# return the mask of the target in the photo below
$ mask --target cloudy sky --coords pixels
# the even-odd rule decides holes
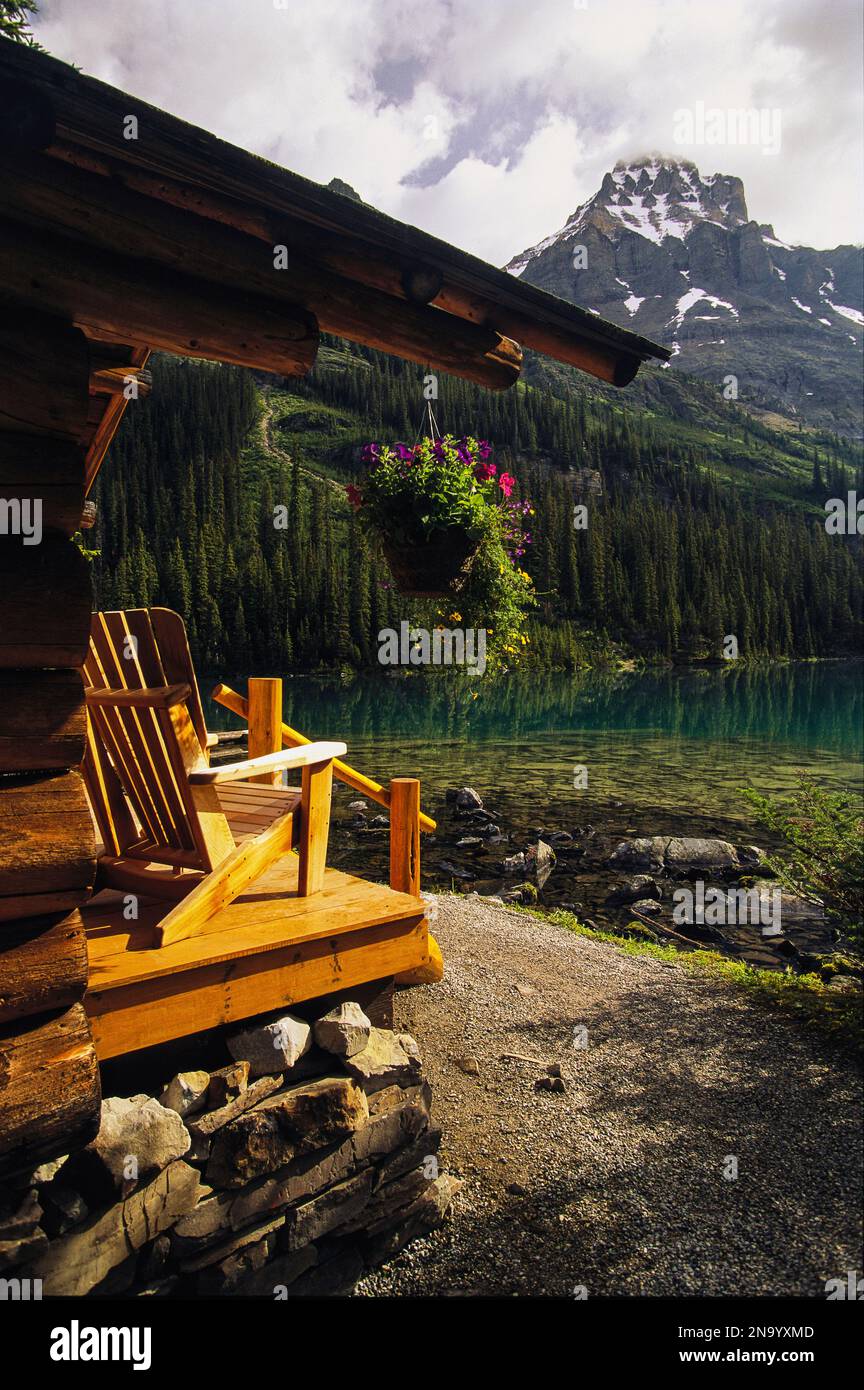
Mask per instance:
[[[743,177],[751,217],[773,223],[780,238],[822,248],[863,239],[861,9],[859,0],[454,0],[154,0],[132,5],[110,0],[43,0],[34,32],[49,51],[86,71],[313,179],[343,178],[371,203],[499,264],[558,228],[615,163],[653,150],[693,159],[703,173],[727,172]],[[681,111],[726,112],[745,108],[761,110],[780,152],[749,144],[682,142]]]

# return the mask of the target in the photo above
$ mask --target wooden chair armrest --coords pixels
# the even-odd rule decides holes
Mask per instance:
[[[347,752],[347,746],[340,742],[317,742],[294,748],[286,749],[254,758],[195,771],[189,774],[190,785],[210,785],[248,778],[264,773],[299,767],[306,767],[331,761]]]
[[[168,709],[184,702],[191,695],[191,687],[186,682],[168,686],[136,689],[114,688],[92,688],[86,690],[86,703],[91,706],[102,707]]]
[[[215,732],[208,732],[206,742],[206,747],[209,749],[218,745],[219,741],[219,734]]]

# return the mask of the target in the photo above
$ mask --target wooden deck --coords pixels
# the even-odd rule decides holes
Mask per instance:
[[[89,962],[89,982],[85,1005],[100,1060],[416,968],[429,963],[428,927],[418,898],[327,868],[322,890],[309,898],[297,893],[297,856],[291,853],[255,881],[254,887],[210,918],[200,934],[154,950],[155,927],[171,904],[141,899],[138,920],[130,923],[123,915],[123,895],[112,891],[101,892],[82,912],[86,927]]]

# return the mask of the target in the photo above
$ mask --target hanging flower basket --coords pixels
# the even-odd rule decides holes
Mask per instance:
[[[382,550],[399,593],[406,597],[425,598],[456,597],[465,585],[480,544],[456,526],[436,532],[425,541],[412,545],[398,545],[382,539]]]
[[[497,478],[495,465],[488,462],[492,447],[485,441],[450,436],[425,438],[414,446],[367,444],[362,455],[370,470],[361,488],[351,485],[346,491],[363,527],[379,541],[399,592],[406,597],[429,598],[456,597],[465,585],[478,551],[497,523],[501,503],[510,496],[514,481],[506,472]]]

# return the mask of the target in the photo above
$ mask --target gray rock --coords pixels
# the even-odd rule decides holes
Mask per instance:
[[[200,1179],[197,1171],[181,1160],[170,1164],[149,1184],[73,1231],[50,1243],[46,1251],[38,1257],[28,1273],[43,1279],[44,1292],[51,1296],[82,1296],[106,1282],[109,1275],[127,1262],[130,1256],[173,1224],[195,1205]]]
[[[248,1061],[250,1065],[250,1076],[256,1078],[264,1075],[289,1071],[312,1045],[312,1032],[308,1023],[287,1013],[283,1013],[268,1021],[243,1030],[227,1040],[229,1050],[235,1059]]]
[[[742,847],[738,848],[737,852],[740,863],[743,867],[751,870],[762,866],[765,860],[765,851],[759,847],[754,845],[747,845]]]
[[[526,856],[524,852],[519,852],[511,856],[506,857],[502,863],[502,872],[506,875],[513,875],[524,872],[526,865]]]
[[[207,1110],[220,1109],[248,1089],[250,1067],[248,1061],[243,1060],[235,1062],[212,1073],[210,1079],[206,1101]]]
[[[165,1108],[173,1111],[181,1117],[195,1113],[204,1108],[211,1079],[210,1074],[205,1071],[192,1071],[177,1074],[160,1095],[159,1102]]]
[[[197,1161],[205,1160],[209,1155],[214,1136],[229,1123],[280,1088],[284,1079],[281,1075],[261,1077],[222,1108],[191,1119],[187,1126],[192,1142],[189,1157]]]
[[[543,887],[554,869],[556,862],[556,857],[553,849],[546,841],[539,839],[536,844],[530,847],[525,855],[525,864],[526,870],[536,881],[538,888]]]
[[[466,1075],[479,1076],[480,1072],[480,1068],[477,1058],[473,1056],[454,1057],[454,1064]]]
[[[455,792],[453,801],[459,809],[475,811],[483,809],[483,803],[478,793],[472,787],[463,787]]]
[[[194,1252],[183,1257],[180,1261],[180,1268],[183,1273],[192,1273],[223,1261],[245,1247],[256,1245],[272,1235],[284,1224],[284,1216],[280,1214],[241,1232],[230,1232],[225,1239],[203,1247]]]
[[[63,1234],[84,1220],[89,1215],[89,1208],[80,1193],[58,1180],[44,1188],[40,1195],[43,1208],[42,1224],[47,1233],[53,1237]]]
[[[348,804],[348,809],[352,811],[360,813],[362,812],[366,812],[368,808],[367,802],[363,800],[355,800]]]
[[[400,1034],[372,1027],[366,1048],[344,1059],[344,1065],[351,1076],[355,1077],[367,1091],[374,1091],[395,1083],[406,1086],[416,1083],[420,1076],[422,1067],[416,1042],[407,1034]]]
[[[232,1194],[225,1192],[215,1192],[208,1187],[202,1186],[199,1190],[199,1198],[197,1204],[190,1212],[179,1219],[171,1232],[172,1249],[179,1255],[184,1255],[218,1239],[224,1233],[231,1229],[231,1210],[234,1199]]]
[[[364,1242],[364,1251],[368,1265],[376,1265],[392,1257],[416,1236],[433,1229],[443,1221],[455,1195],[463,1185],[460,1180],[445,1174],[435,1179],[409,1207],[399,1214],[396,1223],[388,1230]]]
[[[286,1166],[294,1157],[341,1141],[366,1124],[369,1116],[368,1103],[362,1090],[349,1077],[324,1077],[311,1083],[291,1087],[266,1099],[254,1110],[241,1115],[219,1131],[214,1141],[205,1179],[213,1186],[233,1189]]]
[[[669,840],[665,852],[665,865],[670,872],[685,872],[695,871],[715,872],[741,868],[737,852],[732,844],[724,840],[701,838],[676,837]]]
[[[367,1046],[372,1028],[371,1022],[356,1002],[345,1002],[330,1011],[314,1024],[314,1035],[316,1043],[325,1051],[342,1057],[351,1056],[360,1051]]]
[[[369,823],[370,828],[381,829],[389,827],[389,818],[385,815],[375,815]]]
[[[318,1254],[316,1248],[310,1245],[296,1251],[276,1256],[259,1269],[247,1268],[234,1280],[233,1291],[244,1296],[265,1296],[271,1299],[281,1299],[292,1293],[292,1287],[302,1274],[316,1265]]]
[[[393,1154],[416,1140],[429,1129],[431,1106],[431,1089],[427,1083],[407,1088],[391,1085],[369,1096],[369,1122],[353,1135],[353,1146],[356,1160],[363,1161]]]
[[[619,887],[609,894],[606,902],[612,905],[630,903],[646,898],[653,898],[659,900],[661,896],[661,890],[655,879],[649,875],[640,874],[635,876],[625,885]]]
[[[233,1197],[230,1207],[230,1223],[233,1229],[241,1228],[257,1216],[278,1211],[292,1203],[308,1200],[325,1188],[349,1175],[356,1164],[352,1136],[340,1144],[302,1156],[271,1176],[246,1186]]]
[[[43,1212],[35,1187],[20,1193],[11,1193],[0,1195],[0,1241],[19,1241],[33,1235],[40,1223]]]
[[[633,911],[642,913],[648,915],[661,913],[662,909],[662,905],[655,899],[649,898],[639,900],[632,904]]]
[[[127,1099],[113,1096],[102,1103],[100,1129],[95,1139],[82,1151],[70,1159],[64,1169],[64,1178],[81,1191],[91,1206],[101,1205],[119,1195],[124,1197],[186,1154],[191,1146],[190,1136],[181,1118],[151,1097]]]
[[[288,1250],[295,1250],[319,1240],[333,1230],[352,1223],[365,1208],[371,1196],[374,1175],[371,1169],[366,1170],[330,1188],[311,1200],[291,1209],[287,1214],[285,1222],[285,1238]]]
[[[621,841],[606,861],[610,867],[631,870],[646,871],[650,873],[659,872],[664,868],[664,856],[668,841],[665,837],[655,836]]]
[[[385,1185],[376,1186],[374,1193],[359,1215],[340,1224],[339,1235],[351,1234],[361,1230],[370,1236],[390,1228],[425,1191],[433,1179],[425,1174],[422,1167],[413,1169]]]
[[[51,1181],[69,1157],[65,1155],[39,1165],[32,1173],[29,1178],[30,1185],[38,1187]]]

